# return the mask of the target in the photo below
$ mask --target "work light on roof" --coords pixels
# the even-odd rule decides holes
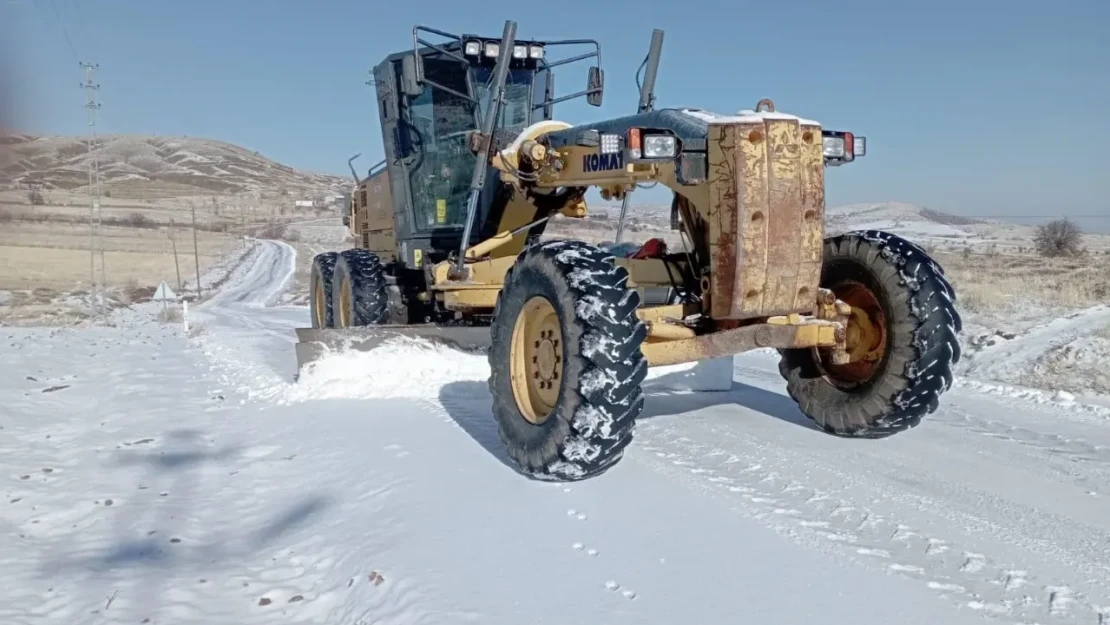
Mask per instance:
[[[499,53],[499,42],[486,42],[484,48],[484,52],[485,56],[490,57],[497,57]]]
[[[604,154],[613,154],[618,152],[621,150],[620,139],[620,135],[616,134],[600,134],[600,151]]]
[[[514,45],[512,57],[516,59],[523,59],[527,58],[528,52],[528,47],[524,45]]]
[[[538,59],[543,58],[544,50],[542,46],[536,45],[530,45],[529,48],[529,57],[533,59]]]
[[[469,56],[478,56],[481,52],[481,42],[476,40],[470,40],[465,43],[464,53]]]

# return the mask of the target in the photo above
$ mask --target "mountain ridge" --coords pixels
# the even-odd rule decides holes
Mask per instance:
[[[203,137],[166,135],[108,134],[99,136],[97,155],[102,189],[113,197],[150,199],[205,195],[271,195],[275,194],[312,196],[338,192],[349,186],[349,178],[298,169],[267,157],[256,151],[228,141]],[[0,164],[0,176],[10,185],[17,187],[37,186],[45,190],[80,192],[87,189],[89,167],[93,157],[89,150],[88,137],[10,132],[0,136],[0,144],[7,156]]]

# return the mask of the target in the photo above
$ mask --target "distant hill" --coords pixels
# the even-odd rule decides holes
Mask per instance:
[[[899,202],[877,202],[826,207],[826,233],[831,234],[860,229],[875,229],[893,232],[923,244],[949,249],[962,249],[966,247],[1005,249],[1031,247],[1034,230],[1033,226],[1002,220],[988,220],[956,215],[909,203]],[[655,204],[637,204],[634,199],[628,213],[628,221],[633,230],[643,232],[642,236],[661,236],[660,232],[669,230],[670,206]],[[619,205],[607,202],[594,202],[589,205],[590,214],[602,238],[614,230],[619,213]],[[1091,233],[1085,236],[1085,244],[1094,249],[1110,248],[1110,237]]]
[[[971,237],[981,233],[988,222],[976,219],[946,213],[914,204],[895,202],[882,202],[828,207],[826,211],[826,222],[828,231],[841,231],[851,229],[873,229],[886,230],[917,238],[936,238],[959,239]]]
[[[298,170],[269,159],[254,151],[222,141],[191,137],[123,135],[100,136],[99,165],[102,186],[112,197],[149,199],[204,195],[237,195],[247,193],[264,193],[268,195],[283,191],[289,195],[308,197],[343,190],[351,181],[342,177]],[[46,190],[83,191],[87,188],[90,157],[86,138],[78,136],[40,136],[8,133],[0,138],[5,157],[0,164],[0,180],[21,186],[30,183],[38,183]]]
[[[888,230],[931,237],[960,238],[972,236],[1001,227],[1023,227],[1005,222],[988,221],[951,214],[908,203],[894,202],[880,202],[826,207],[826,224],[829,231],[870,228]],[[669,227],[670,207],[656,204],[637,204],[634,200],[628,211],[629,222],[639,222],[658,227]],[[604,219],[616,219],[619,214],[619,205],[604,202],[590,204],[590,213]]]

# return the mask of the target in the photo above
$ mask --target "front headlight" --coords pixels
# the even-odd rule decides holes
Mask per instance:
[[[844,137],[832,136],[825,136],[823,139],[823,152],[825,158],[844,158],[846,154]]]
[[[676,154],[676,141],[673,136],[665,135],[646,135],[643,140],[643,158],[649,159],[662,158],[673,158]]]

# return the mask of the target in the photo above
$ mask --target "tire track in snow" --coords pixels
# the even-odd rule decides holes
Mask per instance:
[[[987,418],[981,418],[963,410],[955,409],[946,409],[938,422],[954,427],[965,429],[983,436],[1028,447],[1066,458],[1072,462],[1093,463],[1110,465],[1110,445],[1103,445],[1092,443],[1082,438],[1071,438],[1055,434],[1046,434],[1027,428]]]
[[[956,407],[946,409],[936,416],[937,424],[970,432],[988,439],[1042,453],[1040,460],[1047,471],[1051,470],[1075,484],[1093,497],[1104,497],[1110,494],[1110,446],[1093,443],[1081,437],[1044,433],[1034,429],[978,416]]]
[[[1094,443],[1082,437],[1069,437],[1054,433],[1050,434],[998,420],[978,416],[966,410],[955,407],[959,400],[958,395],[953,395],[951,405],[945,405],[942,409],[923,420],[923,427],[943,426],[966,430],[990,439],[1022,446],[1064,459],[1071,463],[1082,465],[1088,469],[1088,463],[1098,465],[1097,472],[1107,474],[1104,483],[1110,484],[1110,474],[1102,466],[1110,467],[1110,445]],[[777,386],[781,384],[781,377],[776,373],[750,367],[737,367],[735,371],[741,379],[757,379],[766,381]]]
[[[1092,598],[1057,580],[1042,579],[1025,568],[1005,563],[909,524],[892,515],[884,515],[855,500],[838,496],[838,491],[819,489],[780,473],[770,455],[763,457],[742,457],[725,448],[700,444],[681,434],[680,430],[651,425],[640,426],[636,460],[662,473],[676,475],[778,531],[792,537],[814,543],[898,575],[919,581],[935,592],[967,608],[1010,623],[1038,623],[1051,615],[1053,622],[1100,625],[1110,620],[1110,597]]]

